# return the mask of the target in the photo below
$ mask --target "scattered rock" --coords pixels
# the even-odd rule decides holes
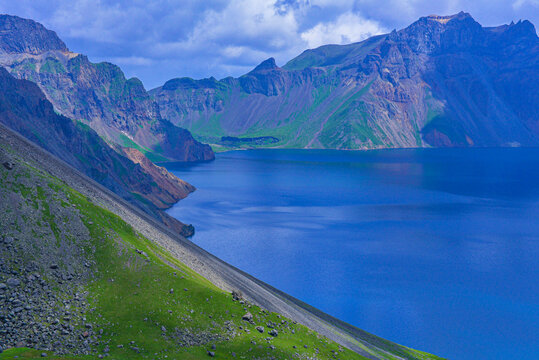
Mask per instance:
[[[274,337],[277,337],[278,335],[278,331],[274,329],[273,329],[269,331],[268,334]]]
[[[233,301],[237,301],[242,299],[243,298],[243,294],[239,291],[233,290],[232,293]]]
[[[7,285],[11,287],[16,287],[20,285],[20,280],[16,278],[11,278],[6,281]]]
[[[207,352],[210,357],[215,357],[215,353],[213,351],[209,351]]]
[[[264,327],[260,326],[257,326],[256,329],[258,331],[261,333],[265,332],[264,331]]]
[[[242,320],[249,321],[251,321],[253,319],[253,315],[249,312],[248,312],[242,316]]]
[[[58,265],[56,264],[51,264],[50,267],[50,269],[54,269],[52,270],[57,269],[58,269]]]
[[[41,357],[47,357],[47,353],[41,353]]]
[[[6,169],[11,170],[12,170],[15,164],[11,162],[6,161],[6,162],[3,163],[3,165]]]
[[[136,248],[136,252],[139,254],[143,255],[144,257],[148,257],[147,253],[144,252],[144,251],[137,249]]]

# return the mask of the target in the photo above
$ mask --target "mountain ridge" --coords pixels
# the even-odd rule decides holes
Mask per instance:
[[[533,25],[528,20],[496,27],[483,27],[469,14],[462,12],[451,16],[432,15],[420,18],[406,28],[349,45],[327,45],[307,50],[280,68],[269,58],[243,76],[211,81],[211,86],[207,86],[208,80],[189,80],[189,89],[158,87],[149,91],[159,105],[162,114],[176,124],[192,131],[197,138],[211,143],[218,148],[222,137],[253,138],[267,136],[278,138],[279,142],[263,146],[270,147],[355,149],[414,147],[465,146],[535,146],[539,144],[538,116],[535,104],[539,99],[539,94],[533,84],[539,80],[539,41]],[[176,79],[168,82],[184,82],[188,80]]]

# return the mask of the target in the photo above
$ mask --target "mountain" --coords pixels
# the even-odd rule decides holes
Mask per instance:
[[[190,130],[197,138],[225,148],[244,145],[276,147],[351,149],[464,146],[539,146],[539,87],[539,42],[534,26],[528,21],[493,27],[483,27],[468,14],[463,12],[450,16],[425,16],[404,29],[348,45],[328,45],[306,51],[280,68],[271,57],[246,75],[236,78],[194,80],[189,78],[173,79],[150,92],[159,105],[161,114],[175,124]]]
[[[177,235],[149,216],[46,151],[0,124],[0,272],[0,358],[95,359],[109,357],[113,359],[199,359],[203,358],[286,359],[387,359],[434,360],[438,357],[408,348],[374,336],[319,311],[214,257],[183,237]]]
[[[30,80],[38,84],[54,106],[55,110],[70,118],[87,124],[108,142],[126,147],[136,148],[154,161],[202,161],[214,159],[214,155],[210,147],[195,140],[187,130],[177,127],[162,117],[156,104],[149,96],[140,81],[136,78],[126,79],[120,68],[110,63],[91,63],[86,56],[70,52],[66,46],[53,31],[47,30],[40,24],[30,20],[8,15],[0,15],[0,65],[6,67],[10,73],[18,78]]]
[[[16,79],[0,66],[0,122],[34,142],[116,193],[157,218],[169,223],[171,227],[187,235],[192,229],[171,218],[160,210],[165,209],[195,190],[193,186],[173,176],[164,169],[153,164],[141,153],[133,149],[123,149],[128,156],[123,156],[112,148],[94,131],[86,125],[58,114],[37,85],[29,81]]]

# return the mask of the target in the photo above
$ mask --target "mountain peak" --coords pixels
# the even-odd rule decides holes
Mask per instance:
[[[445,24],[453,20],[457,20],[459,21],[471,19],[471,20],[475,21],[472,16],[468,13],[462,11],[458,13],[457,14],[445,16],[435,15],[430,15],[426,17],[426,19],[431,21],[435,21],[441,24]]]
[[[449,29],[467,28],[474,27],[481,27],[481,25],[475,21],[475,19],[468,13],[462,11],[458,13],[451,15],[430,15],[423,17],[421,17],[415,22],[403,30],[412,29],[422,28],[439,29],[436,31],[441,31],[443,32]]]
[[[15,16],[4,14],[0,16],[0,53],[27,53],[35,55],[49,51],[68,51],[68,49],[63,41],[59,38],[55,32],[47,29],[42,25],[32,20],[22,18]]]
[[[252,72],[255,72],[265,70],[269,70],[276,69],[280,68],[276,65],[275,59],[272,57],[271,57],[259,64]]]
[[[526,20],[519,20],[515,25],[514,22],[511,26],[514,30],[515,32],[520,34],[523,35],[527,35],[531,36],[535,38],[537,37],[537,33],[535,27],[530,21]]]
[[[388,39],[392,41],[405,41],[415,51],[423,53],[432,53],[440,50],[451,51],[462,49],[470,48],[479,44],[484,40],[484,32],[482,26],[477,22],[473,18],[470,14],[463,12],[456,14],[447,16],[431,15],[421,18],[406,28],[397,32],[397,34],[389,34]]]

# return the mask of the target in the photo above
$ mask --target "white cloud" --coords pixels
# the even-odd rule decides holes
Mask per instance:
[[[301,34],[301,38],[306,41],[310,48],[317,47],[326,44],[343,44],[360,41],[372,36],[387,32],[387,30],[376,21],[365,19],[358,15],[351,12],[348,12],[339,16],[335,21],[323,23],[320,23]]]
[[[516,0],[518,1],[514,1],[512,5],[515,10],[519,10],[523,7],[527,5],[530,5],[534,7],[539,8],[539,0]]]
[[[274,8],[273,2],[264,0],[233,0],[221,11],[207,10],[196,24],[188,39],[183,43],[187,46],[195,46],[199,44],[218,42],[234,46],[249,46],[273,48],[275,50],[279,50],[286,46],[296,35],[298,26],[293,12],[281,14]]]

